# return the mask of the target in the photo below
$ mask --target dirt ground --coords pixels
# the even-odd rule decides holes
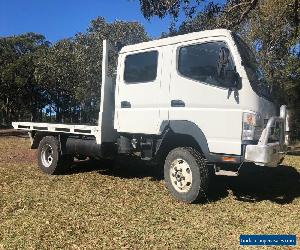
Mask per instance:
[[[148,165],[136,159],[119,159],[113,164],[105,163],[101,164],[89,161],[75,163],[66,174],[58,176],[49,176],[40,172],[36,166],[35,150],[30,150],[29,139],[23,134],[5,131],[0,133],[0,249],[52,249],[56,248],[71,249],[146,249],[150,248],[161,249],[249,249],[239,246],[239,234],[296,234],[299,248],[300,224],[300,156],[288,155],[282,165],[276,168],[250,167],[242,169],[240,176],[215,178],[211,190],[207,195],[207,200],[200,204],[187,205],[174,200],[164,187],[162,172],[160,168]],[[266,247],[258,249],[272,249]]]

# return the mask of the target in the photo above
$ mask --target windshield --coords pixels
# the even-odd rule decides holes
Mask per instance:
[[[256,59],[254,54],[250,48],[247,45],[237,34],[233,33],[233,37],[237,46],[242,59],[242,63],[245,68],[248,77],[250,81],[250,83],[254,91],[260,96],[262,96],[270,100],[271,98],[271,94],[269,85],[267,82],[262,69],[259,65]]]

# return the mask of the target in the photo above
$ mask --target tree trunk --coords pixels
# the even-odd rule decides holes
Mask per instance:
[[[8,117],[10,117],[9,110],[9,99],[7,96],[5,106],[5,123],[7,126],[10,122],[10,118]]]

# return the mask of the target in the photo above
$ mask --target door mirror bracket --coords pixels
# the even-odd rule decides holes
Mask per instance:
[[[232,90],[240,90],[242,86],[241,85],[241,78],[239,74],[236,70],[227,70],[226,73],[225,79],[225,83],[228,88]]]

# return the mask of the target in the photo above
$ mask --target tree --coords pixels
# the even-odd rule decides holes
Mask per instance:
[[[74,45],[74,41],[71,39],[63,39],[55,44],[50,48],[48,50],[40,51],[36,59],[35,77],[39,84],[45,91],[48,100],[47,107],[51,110],[53,110],[56,115],[56,122],[64,121],[64,118],[71,116],[73,114],[70,109],[70,105],[74,103],[74,97],[76,86],[78,85],[79,73],[76,67],[76,58]]]
[[[45,40],[44,36],[33,33],[27,33],[23,35],[4,38],[0,38],[0,86],[1,90],[0,95],[0,108],[3,114],[4,119],[3,123],[9,124],[13,118],[22,117],[29,115],[31,120],[36,120],[39,113],[39,109],[43,106],[43,99],[39,94],[39,88],[33,76],[34,68],[35,68],[34,61],[35,53],[48,47],[49,43]]]
[[[298,28],[298,13],[295,13],[295,9],[299,10],[299,4],[294,0],[266,0],[261,2],[257,9],[251,13],[248,19],[240,29],[245,39],[253,48],[256,52],[258,58],[264,70],[268,80],[273,89],[275,99],[280,103],[288,104],[293,113],[293,124],[294,135],[300,136],[300,74],[300,36]]]
[[[200,14],[205,13],[209,16],[214,17],[216,13],[221,13],[222,17],[226,17],[226,19],[222,21],[222,25],[228,28],[232,28],[239,24],[246,19],[251,11],[257,7],[259,0],[236,0],[234,1],[228,0],[223,6],[218,3],[213,3],[216,1],[196,0],[166,0],[162,1],[152,0],[140,0],[141,11],[145,18],[149,19],[154,16],[162,18],[168,15],[172,16],[176,21],[181,11],[183,11],[187,19],[191,19]]]

